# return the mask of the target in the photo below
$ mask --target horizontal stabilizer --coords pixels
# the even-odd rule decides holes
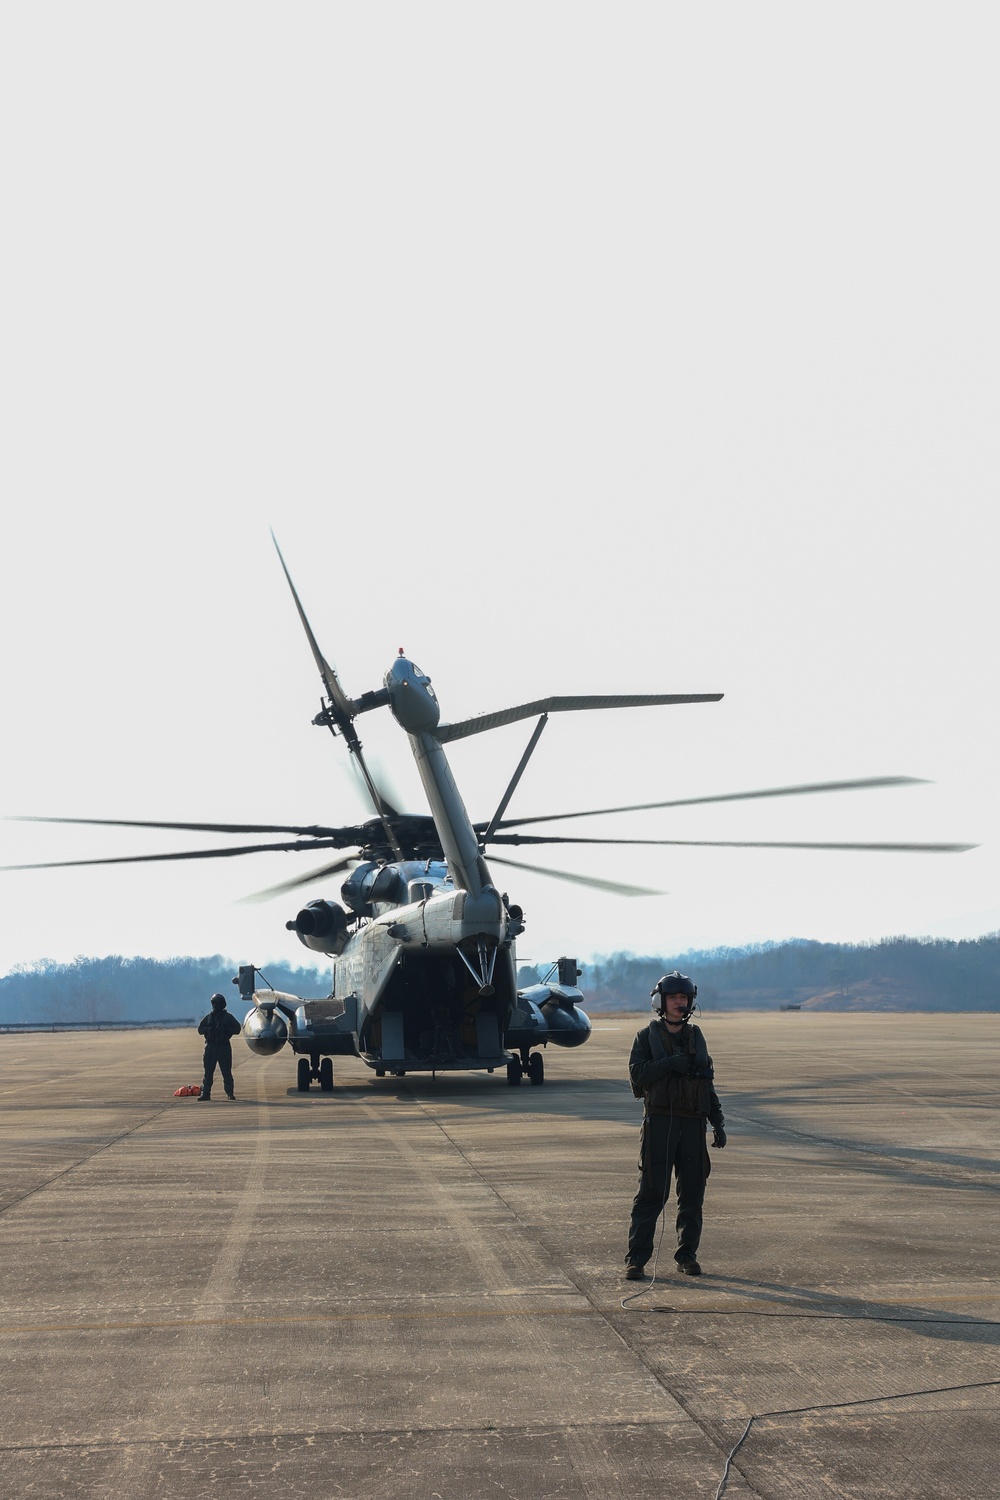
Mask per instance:
[[[551,697],[486,714],[452,724],[439,725],[433,732],[435,738],[444,743],[477,734],[505,725],[546,713],[598,709],[631,708],[649,706],[713,702],[719,701],[724,694],[710,694],[612,695],[584,695]]]

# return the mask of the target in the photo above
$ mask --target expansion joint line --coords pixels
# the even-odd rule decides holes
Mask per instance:
[[[839,1410],[873,1404],[888,1403],[932,1395],[1000,1386],[1000,1379],[989,1380],[899,1393],[889,1396],[876,1396],[841,1402],[819,1404],[791,1409],[784,1409],[753,1414],[747,1421],[742,1434],[728,1455],[724,1472],[714,1500],[721,1500],[734,1457],[748,1435],[754,1422],[761,1420]],[[740,1470],[741,1476],[749,1483],[746,1475]]]
[[[530,1235],[531,1231],[530,1227],[517,1212],[513,1205],[506,1200],[496,1187],[473,1162],[459,1143],[449,1132],[445,1126],[408,1087],[404,1089],[412,1101],[430,1123],[435,1126],[455,1152],[486,1188],[504,1207],[516,1222]],[[567,1273],[567,1277],[586,1300],[591,1301]]]
[[[151,1123],[172,1107],[172,1103],[163,1106],[152,1114],[125,1130],[118,1133],[53,1176],[29,1189],[0,1207],[0,1217],[36,1194],[44,1191],[60,1180],[90,1162],[96,1157]]]
[[[656,1369],[639,1350],[631,1345],[604,1308],[598,1306],[591,1295],[560,1262],[559,1268],[567,1280],[632,1358],[638,1362],[650,1377],[680,1408],[709,1445],[720,1452],[724,1451],[686,1400],[671,1388]],[[470,1158],[440,1120],[407,1088],[410,1099],[440,1132],[463,1161],[530,1237],[535,1238],[532,1229]],[[744,1475],[744,1480],[754,1495],[762,1495],[756,1486]],[[727,1466],[732,1457],[730,1453]]]

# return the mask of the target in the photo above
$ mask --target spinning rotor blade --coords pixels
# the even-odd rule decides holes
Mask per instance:
[[[355,786],[365,792],[371,801],[371,787],[374,786],[379,805],[390,820],[400,818],[402,814],[402,799],[380,759],[374,756],[370,756],[370,764],[359,754],[352,754],[349,765],[350,773]]]
[[[341,872],[360,862],[360,855],[350,855],[298,877],[290,879],[240,898],[242,903],[261,903],[290,892],[327,876]]]
[[[541,874],[545,876],[627,897],[638,896],[667,895],[667,892],[597,878],[584,876],[520,861],[497,857],[490,855],[489,860],[490,864],[506,866]]]
[[[315,825],[308,826],[249,824],[218,824],[214,823],[111,819],[11,815],[4,817],[3,821],[24,821],[76,825],[134,827],[241,834],[262,833],[290,833],[304,836],[334,838],[342,834],[353,833],[354,829],[340,829]],[[355,842],[352,838],[344,842]]]
[[[659,846],[768,848],[924,853],[951,853],[966,852],[979,846],[973,844],[918,842],[847,842],[811,841],[703,840],[664,839],[612,839],[534,835],[494,835],[489,843],[530,844],[646,845]],[[491,862],[502,863],[492,855],[487,855]]]
[[[650,803],[547,815],[501,821],[498,827],[509,828],[544,822],[635,811],[759,799],[794,795],[887,787],[902,785],[928,784],[925,779],[903,776],[890,776],[798,785],[728,794],[720,794]]]
[[[398,816],[394,809],[386,803],[363,758],[361,743],[351,725],[350,736],[345,734],[354,762],[360,770],[375,811],[380,821],[387,840],[396,858],[401,860],[402,854],[391,820],[393,816]]]
[[[439,725],[433,732],[435,739],[444,743],[476,734],[523,719],[553,712],[711,702],[720,701],[724,694],[631,695],[586,695],[550,697],[491,713],[484,714],[452,724]]]
[[[0,866],[0,870],[7,871],[137,863],[201,859],[237,856],[261,852],[288,851],[304,852],[314,849],[343,847],[332,839],[321,839],[308,843],[273,843],[191,851],[176,851],[167,853],[56,861]]]

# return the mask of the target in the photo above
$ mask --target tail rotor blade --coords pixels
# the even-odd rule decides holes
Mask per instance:
[[[271,536],[314,658],[339,727],[343,730],[345,725],[350,725],[353,715],[352,704],[342,688],[335,670],[324,658],[304,610],[275,536],[272,528]]]
[[[360,708],[344,692],[336,672],[323,655],[308,620],[272,529],[271,536],[328,697],[329,705],[318,722],[326,722],[341,733],[362,776],[376,813],[382,822],[384,831],[396,858],[401,858],[402,854],[391,822],[392,810],[385,802],[363,756],[361,743],[352,721]]]
[[[378,800],[375,810],[378,814],[380,807],[390,820],[402,816],[402,799],[380,760],[374,756],[366,757],[356,754],[351,757],[350,768],[355,784],[372,800],[369,782],[365,775],[366,769]]]

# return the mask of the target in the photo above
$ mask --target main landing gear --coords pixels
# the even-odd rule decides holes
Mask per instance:
[[[511,1058],[507,1065],[507,1076],[508,1084],[512,1086],[519,1086],[525,1073],[526,1073],[532,1085],[542,1085],[544,1081],[544,1063],[540,1051],[529,1054],[523,1050],[520,1056]]]
[[[321,1092],[329,1093],[333,1091],[333,1063],[330,1057],[319,1058],[317,1054],[310,1058],[300,1057],[297,1066],[297,1087],[299,1092],[308,1092],[313,1079],[318,1080]]]

